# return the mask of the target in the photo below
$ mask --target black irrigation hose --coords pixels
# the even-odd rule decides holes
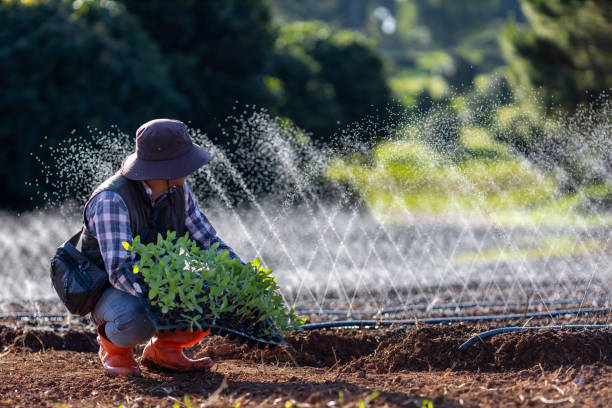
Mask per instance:
[[[536,330],[549,329],[560,330],[573,329],[577,330],[588,329],[599,329],[612,328],[612,323],[607,325],[572,325],[550,326],[537,326],[515,327],[511,327],[499,328],[483,332],[475,335],[465,342],[458,348],[461,350],[465,350],[478,341],[493,336],[497,334],[511,332],[529,330]]]
[[[575,298],[544,300],[535,302],[529,301],[497,301],[462,303],[446,303],[435,305],[418,305],[386,308],[380,311],[369,310],[355,310],[351,311],[352,314],[361,315],[367,315],[390,314],[414,311],[441,310],[463,309],[483,307],[531,306],[542,305],[557,305],[580,304],[584,302],[593,302],[601,304],[612,302],[612,298],[597,298],[593,299]],[[35,312],[8,312],[10,313],[0,314],[0,319],[11,318],[37,318],[60,319],[68,317],[69,313],[59,314],[47,314]],[[313,315],[347,316],[350,311],[344,310],[307,310],[303,311],[299,310],[298,314],[306,316]]]
[[[435,305],[418,305],[387,308],[380,311],[368,310],[353,310],[349,312],[355,315],[364,315],[391,314],[414,311],[441,310],[463,309],[485,307],[506,307],[511,306],[518,307],[522,306],[553,305],[557,305],[580,304],[586,301],[590,302],[603,303],[612,302],[612,299],[608,298],[583,299],[579,298],[568,298],[566,299],[559,299],[536,301],[496,301],[463,303],[447,303]],[[298,311],[298,314],[305,315],[330,315],[345,316],[350,315],[348,310],[314,310],[310,311]]]
[[[53,319],[62,319],[66,318],[71,315],[67,313],[61,314],[56,314],[34,313],[30,313],[17,312],[13,313],[0,314],[0,319],[13,318],[17,318],[30,319],[34,318]],[[78,318],[84,318],[86,317],[80,316],[75,316]]]
[[[393,320],[354,320],[344,321],[326,322],[302,325],[299,329],[308,330],[330,328],[363,327],[386,327],[394,325],[415,325],[419,323],[439,324],[440,323],[466,322],[504,320],[513,320],[527,318],[539,318],[552,317],[562,315],[576,315],[584,313],[612,312],[612,308],[590,308],[586,309],[576,309],[558,310],[546,312],[523,313],[519,314],[495,315],[473,316],[450,317],[415,319]]]
[[[543,312],[525,313],[498,315],[468,316],[448,317],[415,319],[393,320],[354,320],[326,322],[302,325],[299,329],[308,330],[330,328],[357,327],[386,327],[394,325],[414,325],[421,323],[437,324],[442,323],[465,322],[505,320],[513,320],[525,318],[541,318],[552,317],[562,315],[575,315],[591,313],[612,312],[612,308],[606,307],[599,308],[590,308],[558,310]],[[0,319],[11,318],[35,318],[62,319],[71,315],[67,314],[18,313],[17,313],[0,314]]]

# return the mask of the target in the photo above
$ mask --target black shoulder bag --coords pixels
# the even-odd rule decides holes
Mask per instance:
[[[59,297],[71,314],[86,315],[92,311],[108,284],[108,272],[99,267],[80,251],[77,248],[78,242],[85,227],[83,226],[81,230],[58,248],[55,255],[51,260],[51,267],[50,272],[52,284]],[[155,209],[142,236],[147,236],[152,226],[154,226],[160,209]]]
[[[54,288],[63,303],[72,314],[86,315],[92,311],[107,285],[108,279],[108,274],[77,249],[78,242],[85,226],[79,232],[59,247],[51,261],[51,280]]]

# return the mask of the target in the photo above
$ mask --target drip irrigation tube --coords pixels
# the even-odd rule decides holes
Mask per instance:
[[[34,318],[53,319],[62,319],[66,318],[71,315],[67,313],[61,314],[55,314],[35,313],[18,312],[14,313],[10,313],[0,314],[0,319],[13,318],[19,318],[30,319]],[[75,318],[85,318],[85,316],[81,316],[75,315]]]
[[[604,304],[612,302],[611,298],[597,298],[593,299],[575,298],[567,298],[565,299],[558,299],[535,301],[495,301],[481,302],[459,303],[448,303],[429,305],[400,306],[383,309],[379,311],[373,310],[314,310],[298,311],[299,314],[306,315],[328,315],[333,316],[366,315],[391,314],[414,311],[441,310],[466,309],[471,308],[494,307],[515,307],[545,305],[545,306],[556,305],[582,304],[586,302],[591,302],[599,304]]]
[[[380,310],[298,310],[297,313],[304,316],[311,315],[347,316],[351,315],[381,315],[415,311],[466,309],[484,307],[515,307],[545,305],[543,306],[558,305],[585,304],[585,302],[599,304],[607,304],[612,303],[612,298],[596,298],[592,299],[578,298],[566,298],[564,299],[557,299],[536,301],[495,301],[481,302],[459,303],[445,303],[439,304],[403,306],[392,307]],[[36,312],[9,312],[4,314],[0,314],[0,319],[11,318],[35,318],[62,319],[68,317],[68,313],[61,314],[57,313],[53,314],[48,314]]]
[[[301,325],[299,329],[308,330],[330,328],[363,327],[386,327],[394,325],[414,325],[419,323],[440,324],[438,323],[470,322],[504,320],[516,320],[526,318],[542,318],[553,317],[563,315],[575,315],[593,313],[599,313],[612,312],[612,307],[602,307],[598,308],[590,308],[558,310],[543,312],[508,314],[498,315],[464,316],[414,319],[390,320],[352,320],[325,322]],[[20,313],[9,313],[0,315],[0,319],[13,318],[23,318],[62,319],[73,315],[67,314]],[[75,318],[80,319],[86,318],[81,316],[74,316]]]
[[[475,335],[465,342],[458,348],[461,350],[465,350],[478,341],[493,336],[497,334],[511,332],[529,330],[536,330],[549,329],[560,330],[573,329],[577,330],[590,329],[599,329],[612,328],[612,323],[607,325],[572,325],[550,326],[536,326],[512,327],[498,328],[483,332]]]
[[[326,322],[303,325],[299,327],[304,330],[331,328],[364,327],[386,327],[394,325],[414,325],[420,323],[427,323],[431,324],[461,322],[489,321],[498,320],[513,320],[527,318],[541,318],[552,317],[562,315],[576,315],[585,313],[612,312],[612,308],[589,308],[587,309],[576,309],[558,310],[546,312],[525,313],[517,314],[495,315],[432,318],[416,319],[392,320],[355,320]]]

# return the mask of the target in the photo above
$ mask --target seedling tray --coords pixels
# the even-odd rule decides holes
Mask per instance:
[[[271,346],[284,345],[287,343],[274,326],[268,321],[260,322],[249,325],[247,330],[235,327],[231,322],[231,316],[225,316],[225,319],[219,319],[213,324],[211,319],[205,316],[198,321],[203,330],[209,328],[212,334],[219,335],[238,340],[242,343],[246,343],[251,346],[265,347],[267,345]],[[149,317],[153,323],[156,331],[168,330],[173,331],[179,329],[183,330],[191,328],[190,323],[184,320],[177,319],[162,313],[159,309],[151,305],[151,302],[146,297],[139,297]],[[271,333],[267,335],[262,332],[267,331]]]

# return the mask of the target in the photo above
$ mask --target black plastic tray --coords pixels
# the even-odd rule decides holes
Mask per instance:
[[[271,345],[269,346],[285,345],[286,341],[280,334],[276,328],[273,329],[273,334],[265,337],[256,337],[229,326],[225,326],[221,323],[217,322],[213,324],[204,317],[198,322],[203,329],[209,328],[212,334],[224,336],[232,339],[236,339],[241,342],[246,342],[252,346],[260,346]],[[173,325],[163,325],[159,323],[163,318],[161,312],[152,311],[150,301],[145,297],[140,297],[142,303],[149,317],[153,323],[156,331],[169,330],[186,329],[190,328],[189,322],[179,322]]]

